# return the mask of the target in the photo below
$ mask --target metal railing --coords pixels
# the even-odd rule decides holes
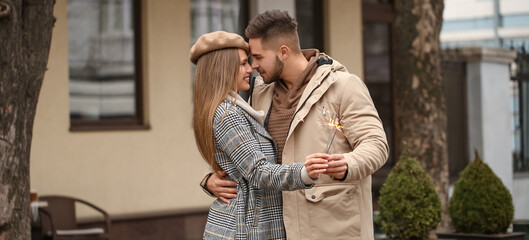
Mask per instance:
[[[513,170],[516,172],[529,172],[529,54],[526,50],[525,45],[518,48],[511,47],[511,50],[516,50],[518,53],[517,57],[510,67],[511,73],[511,80],[513,80],[513,108],[514,136],[515,148],[513,154]]]

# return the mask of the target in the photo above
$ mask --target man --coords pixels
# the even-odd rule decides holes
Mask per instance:
[[[346,68],[337,61],[314,49],[301,51],[297,31],[297,22],[285,12],[274,10],[257,15],[249,24],[245,31],[253,58],[252,67],[262,75],[257,78],[250,102],[256,110],[264,110],[266,114],[265,126],[277,143],[279,152],[277,161],[284,164],[305,161],[305,156],[312,157],[311,153],[320,151],[334,154],[327,155],[328,167],[325,175],[321,175],[316,185],[311,189],[283,193],[283,216],[288,239],[373,239],[372,199],[371,194],[371,175],[383,165],[387,159],[389,151],[382,125],[365,84],[356,76],[347,72]],[[223,180],[223,174],[215,173],[203,181],[204,188],[225,201],[234,197],[237,191],[229,186],[235,186],[234,182]]]

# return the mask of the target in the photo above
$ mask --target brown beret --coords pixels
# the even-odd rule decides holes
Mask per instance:
[[[221,49],[232,48],[240,48],[244,50],[248,53],[249,51],[249,46],[247,42],[239,35],[234,33],[230,33],[223,31],[214,31],[216,32],[206,33],[199,37],[195,44],[191,47],[190,54],[190,59],[192,63],[197,64],[198,59],[203,55],[210,52]]]

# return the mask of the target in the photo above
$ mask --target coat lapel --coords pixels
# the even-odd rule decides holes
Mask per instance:
[[[292,133],[300,122],[302,122],[312,107],[325,93],[328,89],[337,79],[333,76],[334,69],[331,65],[323,67],[320,67],[306,87],[298,104],[294,118],[290,127],[290,130],[288,134],[287,139]]]
[[[254,128],[256,132],[260,135],[264,137],[272,142],[274,142],[273,138],[270,135],[259,122],[258,122],[251,116],[246,112],[242,113],[245,117],[251,124]]]

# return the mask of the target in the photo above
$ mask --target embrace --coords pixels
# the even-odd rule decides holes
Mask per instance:
[[[362,80],[349,72],[337,61],[315,49],[301,50],[297,30],[297,22],[285,12],[274,10],[261,13],[251,20],[245,31],[249,44],[239,35],[221,31],[203,34],[190,49],[190,59],[196,66],[193,90],[194,111],[193,116],[195,138],[200,152],[213,171],[205,177],[201,184],[206,192],[217,197],[210,209],[203,239],[373,239],[372,201],[371,194],[371,175],[386,162],[389,150],[382,124],[368,91]],[[254,69],[261,75],[255,79],[255,85],[250,87],[250,75]],[[250,89],[250,99],[247,103],[238,93]]]

